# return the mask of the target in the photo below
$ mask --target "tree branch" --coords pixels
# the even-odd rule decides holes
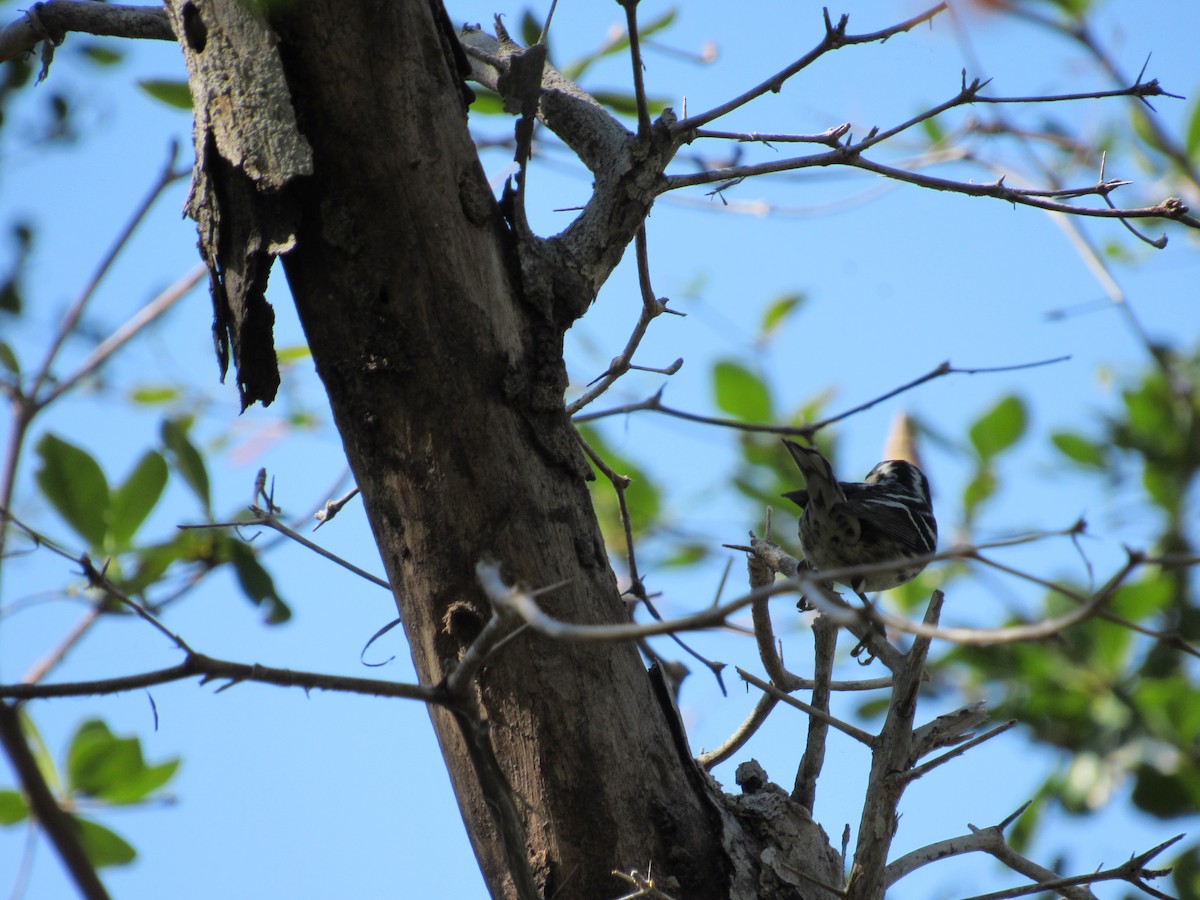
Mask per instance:
[[[82,896],[88,900],[106,900],[109,896],[80,840],[80,831],[72,817],[59,806],[25,740],[16,705],[0,701],[0,742],[13,767],[34,817],[45,832]]]
[[[931,19],[946,9],[947,4],[943,2],[908,20],[877,32],[859,35],[847,35],[848,15],[842,15],[835,27],[832,23],[827,9],[823,10],[825,29],[825,36],[813,49],[765,81],[738,96],[703,113],[687,117],[672,126],[672,132],[690,141],[689,134],[704,125],[731,112],[768,93],[778,93],[787,80],[810,65],[826,53],[844,46],[883,41]]]
[[[175,666],[137,674],[76,682],[0,685],[0,698],[23,700],[117,694],[198,677],[205,683],[212,680],[227,680],[229,687],[242,681],[289,687],[373,696],[419,700],[428,703],[444,704],[448,702],[447,694],[440,688],[381,680],[324,674],[228,661],[189,651],[184,661]]]
[[[87,33],[99,36],[174,41],[175,37],[164,9],[160,7],[129,6],[74,0],[49,0],[35,3],[16,20],[0,31],[0,63],[32,50],[42,40],[58,45],[69,32]]]

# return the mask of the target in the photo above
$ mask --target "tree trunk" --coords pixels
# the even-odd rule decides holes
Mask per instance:
[[[508,580],[532,586],[567,583],[541,601],[554,616],[573,622],[619,623],[627,618],[586,489],[587,468],[564,410],[563,324],[523,294],[514,241],[493,199],[467,129],[461,60],[439,2],[308,2],[278,6],[271,17],[300,132],[312,147],[312,175],[292,179],[284,189],[296,206],[295,247],[283,256],[285,271],[403,618],[416,669],[423,683],[440,683],[491,615],[474,573],[479,560],[496,559]],[[622,891],[610,871],[652,868],[661,885],[676,877],[683,895],[694,898],[728,896],[718,817],[692,764],[680,748],[633,644],[559,644],[527,630],[506,645],[479,678],[479,705],[496,757],[512,788],[527,840],[526,853],[544,896],[613,897]],[[438,707],[430,711],[469,833],[493,897],[515,894],[493,819],[455,717]],[[183,13],[216,28],[213,10],[227,0],[187,0]],[[396,748],[401,778],[420,776],[403,770],[403,748]]]

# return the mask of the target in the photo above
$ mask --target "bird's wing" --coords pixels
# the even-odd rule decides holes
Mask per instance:
[[[867,492],[850,490],[858,485],[842,485],[848,498],[841,509],[863,521],[865,537],[870,537],[871,530],[928,553],[936,550],[937,532],[936,520],[925,505],[900,497],[880,498],[877,492]]]

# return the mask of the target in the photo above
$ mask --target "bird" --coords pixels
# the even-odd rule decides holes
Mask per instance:
[[[839,482],[829,462],[818,450],[784,439],[783,443],[805,479],[806,488],[782,494],[803,509],[798,526],[805,567],[820,571],[875,564],[898,563],[885,570],[850,576],[841,581],[869,605],[865,593],[886,590],[910,581],[923,571],[929,561],[921,558],[936,550],[937,525],[932,506],[928,480],[917,466],[903,459],[884,460],[873,467],[862,482]]]

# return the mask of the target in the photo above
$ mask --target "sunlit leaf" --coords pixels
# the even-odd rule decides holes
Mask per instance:
[[[615,472],[630,479],[625,491],[625,500],[634,537],[642,536],[656,525],[660,513],[661,499],[655,482],[634,462],[610,447],[600,432],[590,426],[581,426],[580,431],[588,443]],[[619,556],[624,552],[625,539],[615,487],[604,474],[597,472],[597,478],[588,485],[609,553]]]
[[[989,460],[1016,442],[1023,434],[1027,425],[1027,414],[1024,402],[1018,397],[1011,395],[1004,398],[971,425],[969,435],[972,444],[982,459]]]
[[[174,80],[144,79],[137,81],[137,85],[148,95],[171,107],[190,111],[192,107],[192,98],[187,80]]]
[[[280,365],[287,365],[298,361],[311,359],[311,350],[306,344],[298,344],[290,346],[279,348],[276,353],[277,359]]]
[[[180,388],[171,385],[153,386],[147,386],[136,387],[130,393],[130,398],[133,402],[145,405],[157,405],[172,402],[180,396]]]
[[[102,720],[86,720],[76,732],[68,748],[67,767],[70,791],[118,805],[140,802],[164,785],[174,774],[181,762],[176,758],[156,765],[148,765],[143,758],[140,741],[137,737],[117,737]]]
[[[124,483],[112,493],[109,515],[109,539],[115,548],[123,550],[159,500],[168,478],[168,467],[162,455],[154,451],[147,451]]]
[[[0,790],[0,826],[9,826],[22,821],[28,817],[29,811],[23,796],[19,792],[12,790]]]
[[[716,404],[723,411],[743,421],[768,424],[772,418],[772,406],[768,388],[761,379],[737,362],[725,360],[715,364],[713,370],[713,381]]]
[[[476,97],[472,102],[470,108],[471,112],[487,115],[507,115],[502,99],[499,94],[477,85],[471,85]]]
[[[136,850],[127,842],[113,831],[91,820],[76,817],[74,821],[80,829],[81,842],[90,862],[98,868],[115,865],[123,865],[131,863],[136,857]]]
[[[805,298],[803,294],[796,293],[784,295],[776,299],[769,304],[763,316],[759,331],[760,339],[768,339],[803,303]]]
[[[1186,135],[1186,147],[1188,155],[1195,160],[1200,160],[1200,101],[1197,101],[1193,107],[1192,113],[1189,119]]]
[[[1084,466],[1101,469],[1107,468],[1109,461],[1107,448],[1080,435],[1070,432],[1060,431],[1051,434],[1051,441],[1058,450],[1074,462]]]
[[[35,476],[42,493],[60,515],[87,543],[91,549],[103,546],[110,497],[108,485],[102,469],[92,456],[85,451],[50,434],[46,434],[37,444],[36,451],[42,463]]]
[[[977,471],[963,490],[963,504],[967,519],[971,520],[978,507],[985,501],[994,495],[997,488],[997,481],[993,471],[987,466]]]

